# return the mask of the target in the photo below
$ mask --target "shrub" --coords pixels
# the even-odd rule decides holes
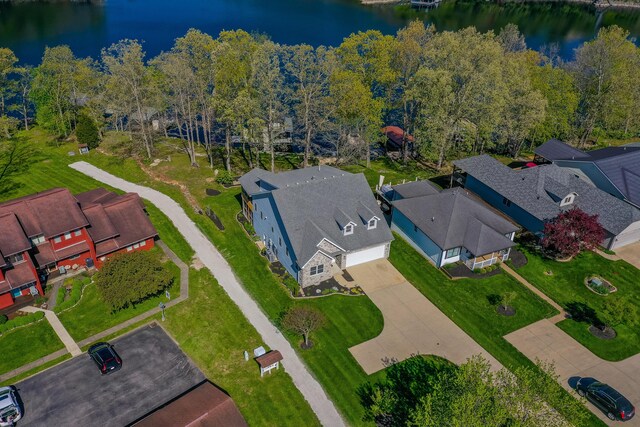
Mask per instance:
[[[292,295],[297,296],[299,295],[300,286],[297,282],[291,275],[287,274],[286,274],[283,280],[283,283],[292,294]]]
[[[52,310],[57,313],[58,313],[67,309],[75,305],[80,299],[82,295],[82,290],[85,286],[84,281],[78,279],[73,281],[72,289],[68,298],[61,303],[60,304],[56,303],[56,307]],[[58,301],[59,293],[55,301]],[[64,292],[64,287],[60,289]]]
[[[93,276],[103,301],[115,311],[134,305],[153,295],[160,293],[171,285],[173,278],[171,274],[153,253],[145,252],[131,252],[118,254],[107,260],[100,271]]]
[[[9,318],[5,315],[0,315],[0,325],[2,325],[6,323],[7,323],[8,319]]]
[[[247,233],[251,236],[255,235],[255,230],[252,224],[248,222],[246,222],[242,224]]]
[[[79,143],[83,144],[87,144],[90,149],[94,149],[98,146],[100,139],[99,130],[95,123],[91,118],[84,114],[80,114],[78,117],[75,133]]]
[[[66,288],[65,286],[61,286],[58,290],[57,292],[56,299],[56,307],[61,305],[64,302],[66,294]]]
[[[223,170],[218,173],[218,174],[216,178],[216,182],[220,184],[227,185],[229,185],[233,184],[233,177],[232,175],[229,171]]]
[[[23,316],[19,316],[3,324],[0,324],[0,334],[5,333],[18,327],[24,326],[37,321],[44,318],[44,312],[40,311]]]

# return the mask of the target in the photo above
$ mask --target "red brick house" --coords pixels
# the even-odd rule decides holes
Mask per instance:
[[[43,294],[40,278],[54,271],[64,271],[84,266],[101,266],[106,257],[116,252],[149,249],[153,247],[157,233],[147,216],[139,195],[131,193],[119,195],[100,188],[74,196],[66,189],[58,188],[16,199],[0,204],[0,293],[0,309],[13,305],[17,297],[33,294]]]

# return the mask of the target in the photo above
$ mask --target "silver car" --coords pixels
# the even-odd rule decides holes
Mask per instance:
[[[12,426],[23,416],[17,398],[16,393],[12,387],[0,387],[0,427]]]

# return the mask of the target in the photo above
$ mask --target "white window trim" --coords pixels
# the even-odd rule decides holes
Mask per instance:
[[[74,233],[75,236],[80,236],[82,233],[81,229],[77,229],[79,230],[75,230]]]
[[[352,222],[350,222],[344,226],[343,233],[344,236],[350,235],[354,233],[355,224]]]
[[[146,246],[146,240],[144,240],[139,243],[140,247]]]
[[[367,229],[370,230],[374,229],[377,227],[377,223],[378,219],[376,218],[372,218],[372,219],[368,221],[367,225]]]
[[[56,237],[52,240],[56,243],[61,243],[62,239],[61,235]]]
[[[64,239],[67,240],[71,239],[72,235],[71,232],[66,232],[68,233],[64,233]]]
[[[310,276],[315,276],[324,273],[324,264],[319,264],[321,265],[313,266],[310,269]],[[315,268],[315,273],[314,271]]]

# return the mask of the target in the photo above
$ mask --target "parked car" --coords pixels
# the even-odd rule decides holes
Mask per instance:
[[[22,415],[22,411],[18,402],[17,393],[13,387],[0,387],[0,426],[4,427],[7,426],[13,426],[15,422],[21,419]]]
[[[609,385],[599,382],[592,378],[582,378],[577,382],[576,389],[579,395],[585,397],[595,405],[605,412],[610,420],[619,420],[626,421],[632,418],[635,414],[635,408],[624,396]]]
[[[111,344],[104,342],[100,342],[90,347],[88,351],[89,356],[92,358],[100,370],[102,374],[107,374],[116,371],[122,367],[122,361]]]

